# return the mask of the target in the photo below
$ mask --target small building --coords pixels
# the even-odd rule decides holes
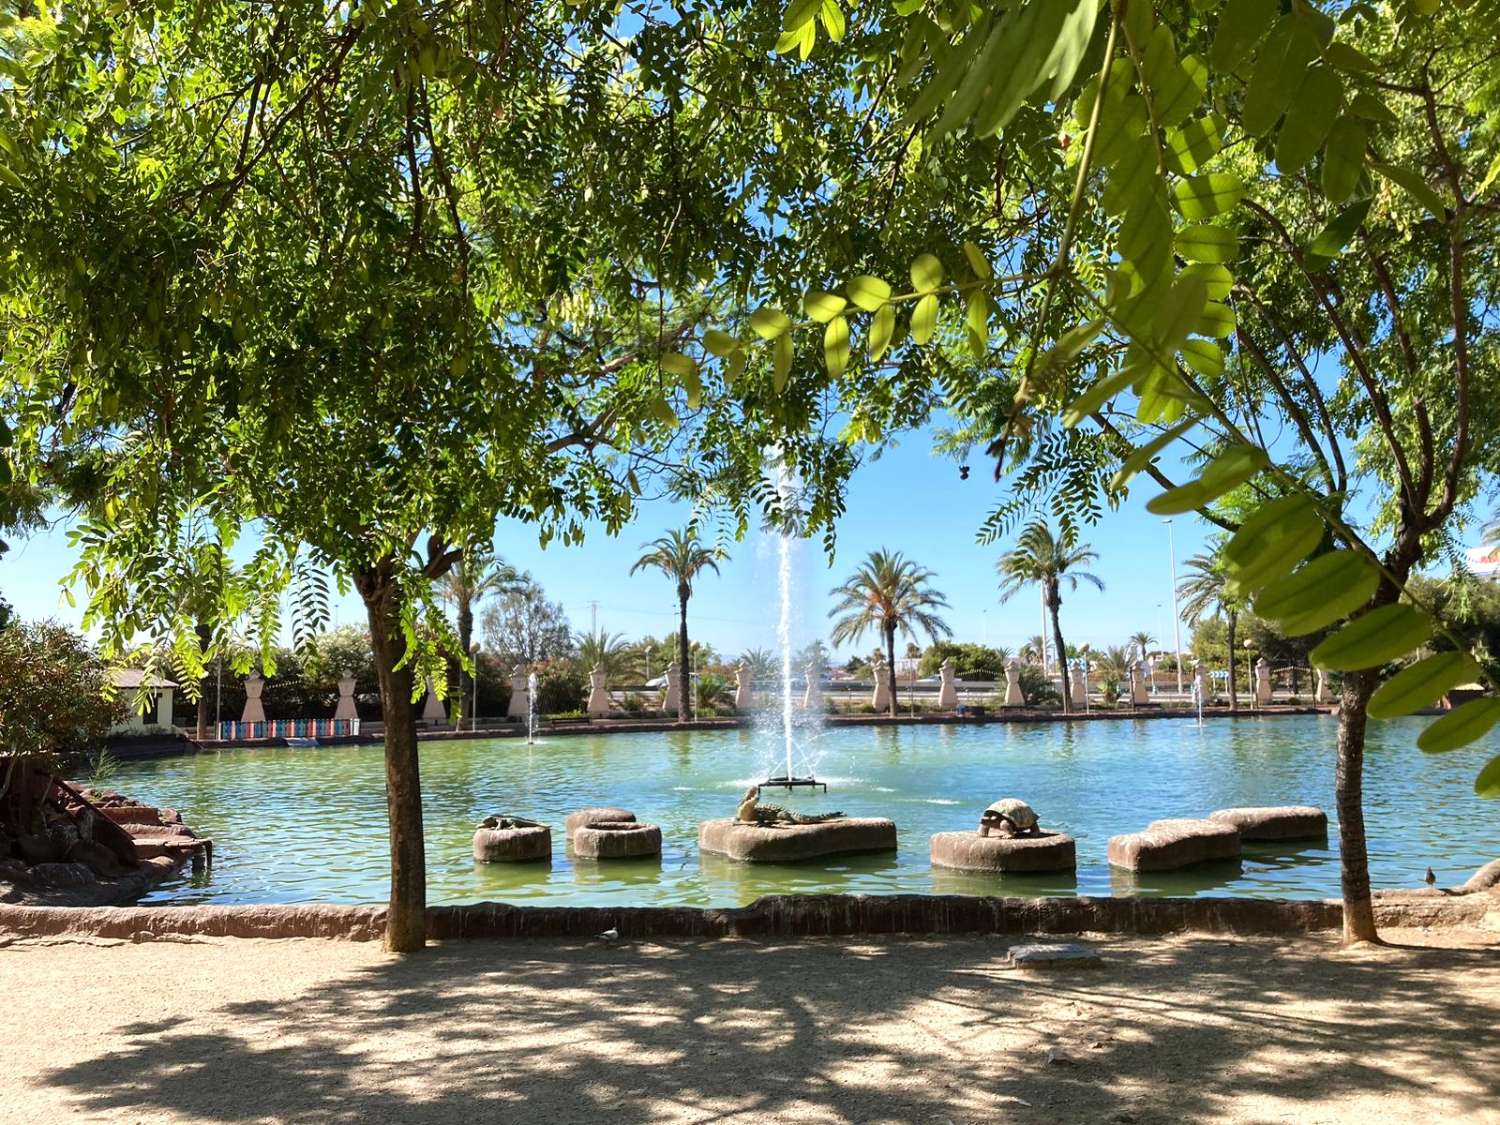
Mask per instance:
[[[137,735],[151,733],[171,733],[173,729],[172,719],[177,683],[156,677],[148,677],[144,671],[137,669],[110,669],[109,674],[110,682],[131,712],[111,729],[112,734]],[[149,694],[143,707],[136,711],[136,697],[144,684]]]

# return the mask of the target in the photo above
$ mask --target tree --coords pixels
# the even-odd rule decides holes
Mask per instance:
[[[1000,578],[1000,599],[1003,603],[1028,586],[1035,584],[1041,586],[1043,599],[1051,620],[1054,644],[1061,672],[1061,698],[1064,711],[1072,709],[1071,692],[1065,657],[1067,651],[1060,623],[1061,589],[1065,583],[1070,590],[1076,590],[1081,580],[1102,591],[1105,583],[1097,576],[1080,568],[1096,561],[1099,556],[1090,547],[1077,545],[1073,535],[1066,530],[1058,538],[1043,521],[1028,526],[1019,536],[1016,546],[997,561],[996,568]]]
[[[454,607],[456,620],[458,645],[462,655],[459,664],[459,698],[461,710],[473,697],[473,678],[467,666],[473,658],[472,652],[475,606],[491,594],[502,594],[520,579],[519,573],[502,559],[497,559],[490,544],[474,544],[465,549],[450,571],[439,580],[439,589],[444,600]],[[470,727],[474,730],[474,717],[470,715]]]
[[[1178,581],[1178,593],[1181,599],[1181,612],[1186,620],[1196,622],[1204,618],[1225,619],[1227,633],[1227,671],[1229,686],[1229,702],[1231,711],[1238,710],[1236,671],[1236,633],[1241,604],[1226,591],[1226,579],[1219,556],[1215,554],[1191,556],[1184,564],[1185,576]]]
[[[616,683],[639,677],[640,673],[635,650],[625,642],[623,634],[612,634],[600,628],[597,632],[581,632],[576,635],[575,642],[576,659],[585,672],[598,668],[606,674],[607,682]]]
[[[1129,643],[1136,651],[1140,660],[1146,660],[1151,647],[1157,643],[1157,639],[1150,633],[1146,631],[1138,631],[1130,636]]]
[[[925,678],[936,674],[945,660],[954,660],[958,676],[966,678],[999,679],[1004,676],[1005,667],[1012,654],[1005,646],[984,646],[979,644],[938,641],[928,646],[922,654],[917,671],[919,677]]]
[[[898,714],[896,682],[895,641],[898,632],[914,638],[919,630],[932,641],[951,635],[951,630],[936,611],[949,605],[943,594],[931,588],[932,573],[900,554],[882,549],[871,552],[855,571],[830,593],[841,600],[828,612],[834,623],[829,637],[835,646],[859,641],[867,630],[875,630],[883,640],[890,695],[890,716]]]
[[[486,646],[505,667],[526,666],[563,659],[573,654],[573,632],[562,605],[548,600],[542,587],[529,575],[522,575],[513,581],[498,601],[485,610],[481,622]]]
[[[773,678],[780,674],[780,659],[768,649],[758,648],[751,648],[744,651],[738,661],[746,665],[752,681],[759,681]]]
[[[679,620],[676,653],[691,655],[687,619],[688,604],[692,595],[694,582],[706,569],[719,573],[718,562],[723,556],[720,551],[706,547],[698,538],[696,529],[688,527],[670,533],[644,545],[645,553],[632,565],[630,573],[634,574],[643,569],[657,569],[675,583],[679,609]],[[686,722],[691,716],[689,691],[680,692],[678,722]],[[686,661],[679,668],[684,679],[691,676],[691,669]]]

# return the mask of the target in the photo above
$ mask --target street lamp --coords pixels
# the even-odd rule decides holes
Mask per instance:
[[[1180,614],[1178,606],[1178,595],[1175,564],[1175,547],[1173,538],[1172,519],[1168,518],[1165,522],[1167,526],[1169,541],[1169,558],[1173,613],[1174,661],[1176,669],[1177,693],[1180,699],[1183,691],[1182,670],[1182,653],[1180,641]]]
[[[471,715],[471,731],[477,732],[478,724],[477,702],[479,683],[479,665],[481,653],[481,646],[478,642],[474,642],[471,647],[471,653],[474,669],[472,678],[473,684]]]
[[[1246,638],[1242,644],[1246,654],[1247,681],[1252,709],[1256,709],[1259,705],[1256,692],[1255,670],[1252,658],[1254,654],[1254,639]]]

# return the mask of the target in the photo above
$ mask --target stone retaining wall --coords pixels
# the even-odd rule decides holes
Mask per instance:
[[[485,938],[587,938],[614,926],[624,939],[677,938],[783,938],[877,934],[1067,934],[1088,932],[1150,935],[1179,932],[1294,934],[1340,928],[1341,904],[1332,900],[1293,901],[1220,898],[1005,898],[954,896],[772,895],[741,908],[639,907],[614,908],[524,907],[495,903],[429,908],[428,936],[435,940]],[[378,906],[286,905],[67,908],[0,905],[0,935],[19,937],[72,935],[141,940],[178,936],[381,940],[386,909]],[[1493,910],[1500,911],[1500,898],[1487,893],[1455,895],[1434,891],[1377,895],[1376,917],[1383,926],[1477,925]]]

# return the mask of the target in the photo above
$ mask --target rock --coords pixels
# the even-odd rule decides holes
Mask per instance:
[[[648,857],[660,856],[662,844],[661,832],[658,826],[630,821],[601,821],[579,826],[572,838],[574,854],[582,858],[602,859]]]
[[[573,812],[565,818],[565,837],[571,844],[579,827],[600,822],[634,822],[637,818],[633,812],[621,808],[611,807],[590,807]]]
[[[1009,954],[1009,962],[1014,968],[1033,969],[1056,969],[1101,968],[1104,962],[1096,950],[1088,946],[1070,943],[1052,944],[1030,944],[1013,947]]]
[[[1328,830],[1328,819],[1324,810],[1309,806],[1283,806],[1279,807],[1244,807],[1224,809],[1211,813],[1209,819],[1231,824],[1237,829],[1242,841],[1270,841],[1326,838]]]
[[[179,825],[183,824],[183,820],[180,812],[176,810],[167,808],[160,808],[158,814],[160,823],[164,824]]]
[[[760,826],[729,819],[703,821],[699,828],[699,849],[746,862],[793,862],[833,855],[895,850],[897,846],[896,825],[887,818],[842,818],[815,824]]]
[[[524,862],[550,859],[552,850],[550,828],[533,822],[523,822],[516,818],[503,818],[518,826],[506,828],[481,826],[475,833],[473,840],[473,856],[477,862]],[[500,823],[502,818],[486,818]]]
[[[930,856],[932,865],[959,870],[999,872],[1041,872],[1070,871],[1076,869],[1076,846],[1073,837],[1061,833],[1043,832],[1034,836],[986,836],[974,831],[957,831],[933,834],[930,841]]]
[[[95,874],[85,865],[78,863],[43,863],[32,866],[29,876],[32,882],[39,886],[51,889],[60,889],[86,886],[97,882]]]
[[[113,878],[121,876],[129,870],[110,849],[102,845],[88,841],[81,841],[69,850],[67,858],[70,863],[80,863],[85,865],[101,878]]]
[[[61,862],[66,853],[66,847],[47,833],[23,833],[16,838],[16,850],[22,860],[28,865],[56,863]]]
[[[1461,894],[1476,893],[1493,889],[1500,885],[1500,859],[1496,859],[1487,864],[1457,889]]]
[[[1133,871],[1164,871],[1206,862],[1240,859],[1241,851],[1239,832],[1233,825],[1220,820],[1179,818],[1154,821],[1142,832],[1112,837],[1108,845],[1108,860],[1111,865]]]
[[[1061,1048],[1055,1047],[1051,1047],[1046,1051],[1045,1060],[1047,1065],[1052,1066],[1070,1066],[1075,1065],[1074,1060],[1065,1053]]]

